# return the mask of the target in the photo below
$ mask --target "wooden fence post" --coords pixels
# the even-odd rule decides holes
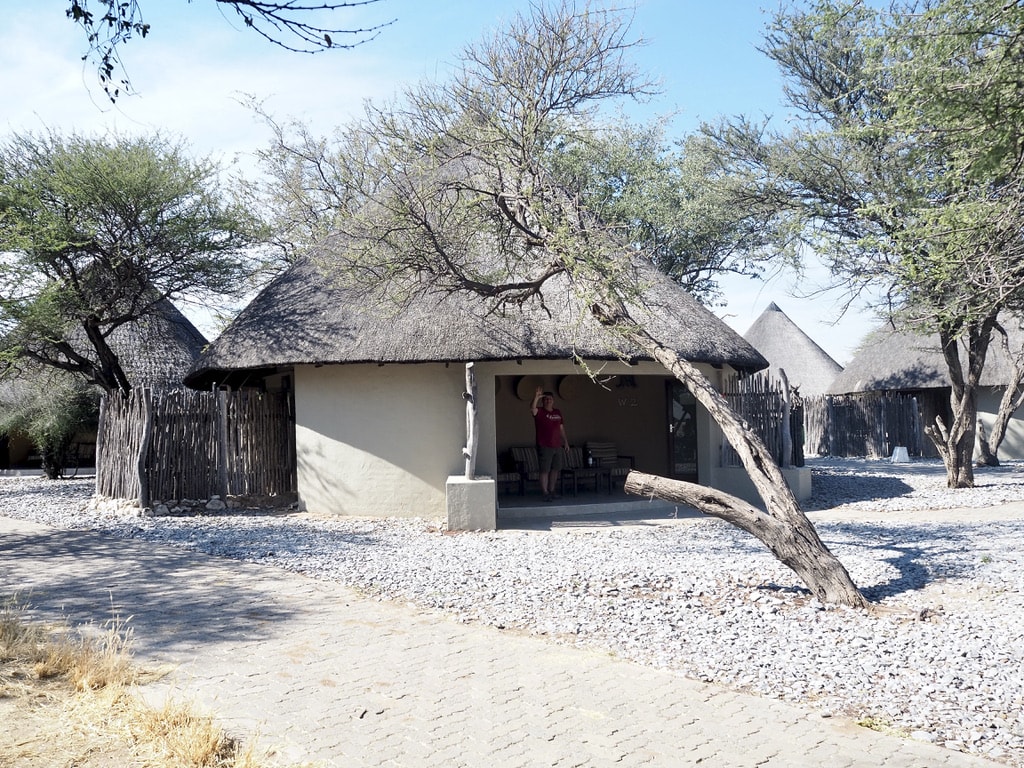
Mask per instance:
[[[143,427],[136,468],[139,484],[139,494],[138,498],[140,509],[145,509],[151,506],[148,466],[148,457],[153,425],[153,410],[151,390],[145,387],[142,391],[142,405]]]
[[[780,468],[791,468],[793,450],[791,426],[791,392],[787,375],[780,367],[778,371],[782,387],[782,415],[781,454]]]
[[[222,499],[226,499],[228,494],[228,435],[227,412],[227,398],[224,390],[216,390],[217,432],[217,457],[218,491]]]
[[[479,428],[477,418],[477,387],[474,366],[474,362],[467,362],[466,367],[466,390],[463,395],[466,400],[466,418],[467,444],[463,451],[465,459],[465,478],[471,480],[475,478],[475,472],[479,435]]]
[[[102,469],[104,455],[103,446],[103,439],[106,422],[107,409],[107,405],[109,394],[103,393],[100,398],[95,455],[95,461],[94,494],[101,495],[103,487],[101,480],[103,474]]]

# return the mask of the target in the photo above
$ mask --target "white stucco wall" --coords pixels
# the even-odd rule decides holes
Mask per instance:
[[[307,511],[318,514],[441,518],[445,511],[445,484],[448,476],[465,471],[461,453],[465,441],[464,366],[429,365],[389,365],[299,366],[295,368],[296,444],[299,501]]]
[[[1000,447],[998,457],[1002,460],[1024,460],[1024,406],[1016,411],[1008,424],[1006,434]],[[999,407],[1000,400],[1002,396],[1002,388],[984,388],[979,392],[978,405],[978,416],[984,425],[987,434],[991,434],[992,426]]]
[[[446,516],[446,485],[449,477],[463,475],[465,466],[462,450],[466,440],[465,368],[462,364],[367,365],[297,366],[294,371],[298,492],[300,502],[308,512],[331,515],[422,517],[435,520]],[[522,428],[524,435],[504,436],[506,443],[532,440],[532,421],[528,417],[528,402],[505,391],[496,394],[496,378],[506,384],[519,379],[531,389],[538,385],[554,390],[562,376],[580,376],[583,370],[569,361],[531,361],[520,365],[514,362],[477,364],[479,438],[477,476],[494,476],[497,467],[496,402],[500,394],[503,409],[514,408],[515,425]],[[757,501],[748,479],[720,466],[722,433],[704,409],[698,406],[699,482]],[[569,439],[576,444],[590,437],[586,429],[618,435],[641,409],[624,407],[602,412],[589,428],[577,402],[561,402],[573,431]],[[636,365],[602,364],[603,374],[665,377],[664,369],[652,363]],[[660,443],[667,437],[658,431],[664,424],[648,429],[649,417],[637,425],[642,440]],[[642,450],[635,450],[639,469],[657,474],[668,469],[642,461]],[[702,366],[718,386],[721,372]]]
[[[743,467],[717,467],[713,473],[712,487],[738,497],[759,508],[764,508],[764,503],[757,491],[756,487]],[[812,494],[812,486],[811,471],[809,467],[793,467],[780,470],[796,499],[800,502],[806,501]]]

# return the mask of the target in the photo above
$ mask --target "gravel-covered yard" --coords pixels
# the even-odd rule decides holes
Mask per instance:
[[[35,478],[0,478],[0,514],[179,546],[339,581],[374,594],[450,614],[458,620],[522,628],[559,642],[601,647],[645,664],[669,667],[689,676],[803,704],[823,714],[850,714],[870,725],[1024,767],[1024,463],[978,470],[976,489],[946,490],[941,463],[812,459],[815,494],[805,507],[829,547],[839,556],[869,598],[890,610],[867,614],[821,605],[752,538],[715,519],[694,518],[481,533],[448,534],[436,520],[327,519],[260,510],[187,517],[140,517],[91,509],[89,479],[51,483]]]

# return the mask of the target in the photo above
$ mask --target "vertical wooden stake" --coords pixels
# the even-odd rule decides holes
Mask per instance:
[[[228,435],[227,412],[227,396],[225,390],[217,390],[216,399],[217,421],[218,425],[217,434],[217,475],[218,491],[222,500],[226,500],[228,493]]]
[[[466,401],[466,421],[467,443],[463,451],[465,459],[465,478],[471,480],[475,478],[475,473],[479,432],[479,428],[477,420],[477,387],[474,367],[474,363],[470,362],[466,364],[466,390],[463,395]]]
[[[95,455],[95,464],[94,493],[101,496],[106,486],[102,480],[103,476],[104,440],[104,432],[107,422],[107,405],[110,394],[104,393],[100,398]]]
[[[781,468],[790,468],[792,464],[792,457],[793,449],[791,427],[792,396],[788,379],[784,369],[779,368],[779,374],[782,385],[783,412],[782,417],[781,449],[782,453],[780,464]]]
[[[146,509],[151,506],[148,459],[149,450],[153,427],[153,414],[152,393],[149,388],[142,389],[143,429],[140,443],[136,469],[139,483],[139,503],[140,509]]]

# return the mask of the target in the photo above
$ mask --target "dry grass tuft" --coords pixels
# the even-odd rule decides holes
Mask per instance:
[[[126,768],[265,768],[270,757],[252,745],[245,747],[218,727],[212,717],[198,714],[192,705],[170,701],[161,708],[152,707],[139,698],[137,686],[160,675],[146,673],[131,662],[132,633],[123,622],[113,622],[102,630],[86,627],[74,632],[65,627],[54,631],[23,620],[24,608],[14,599],[0,603],[0,723],[0,765],[23,768],[65,765],[87,768],[116,765]]]
[[[6,661],[19,657],[39,647],[45,639],[45,633],[42,628],[25,624],[21,619],[21,607],[15,598],[9,598],[0,603],[0,661]]]
[[[65,677],[77,691],[98,690],[114,686],[128,686],[139,682],[139,672],[130,661],[131,632],[120,620],[109,623],[98,635],[84,634],[82,629],[77,635],[66,631],[52,636],[44,645],[42,657],[35,665],[36,674],[41,678],[52,677]]]
[[[200,768],[258,768],[263,765],[264,756],[259,754],[252,746],[245,748],[236,740],[226,735],[209,716],[197,714],[193,706],[187,703],[169,701],[161,708],[136,711],[128,722],[133,740],[147,749],[163,764],[178,765]]]

